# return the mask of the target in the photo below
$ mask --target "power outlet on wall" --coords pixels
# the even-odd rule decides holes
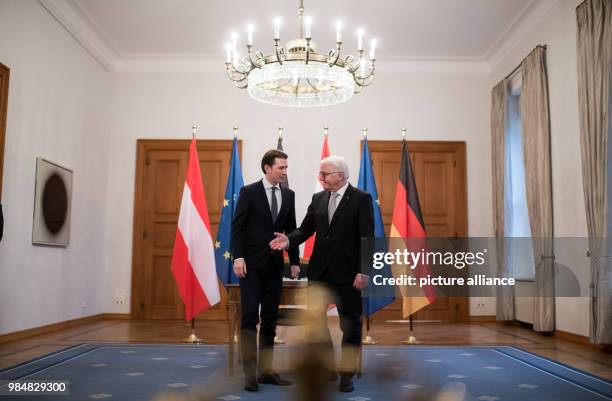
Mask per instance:
[[[482,309],[486,308],[487,304],[486,300],[483,298],[477,298],[476,301],[476,308],[481,309]]]
[[[119,305],[121,305],[125,303],[125,291],[122,289],[117,289],[115,292],[115,303]]]

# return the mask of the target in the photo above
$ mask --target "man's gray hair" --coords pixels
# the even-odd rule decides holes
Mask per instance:
[[[343,173],[345,179],[349,179],[349,168],[345,158],[340,156],[332,155],[321,160],[320,165],[326,164],[330,164],[334,166],[336,170]]]

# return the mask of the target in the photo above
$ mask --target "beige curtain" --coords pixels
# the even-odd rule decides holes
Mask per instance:
[[[505,139],[507,123],[507,103],[509,94],[508,83],[504,78],[492,91],[491,124],[492,159],[493,217],[494,230],[496,241],[497,273],[498,277],[511,277],[504,255],[504,191]],[[499,321],[514,320],[514,296],[513,289],[509,286],[497,286],[496,319]]]
[[[521,122],[524,141],[525,179],[527,201],[532,237],[535,272],[534,320],[534,332],[549,332],[555,330],[555,316],[554,279],[553,218],[550,139],[549,99],[544,47],[538,46],[522,61],[522,88],[520,100]]]
[[[611,256],[607,240],[609,228],[608,192],[611,188],[606,183],[610,179],[607,162],[608,140],[610,133],[610,101],[612,66],[612,2],[608,0],[587,0],[577,7],[577,38],[578,84],[580,127],[583,185],[588,229],[591,266],[591,314],[590,341],[597,344],[612,344],[612,331]]]

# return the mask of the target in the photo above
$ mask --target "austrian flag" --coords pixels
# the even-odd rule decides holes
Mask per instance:
[[[200,312],[220,302],[220,294],[216,271],[214,249],[204,189],[202,182],[195,137],[190,144],[189,159],[186,176],[186,180],[183,192],[171,265],[172,271],[178,287],[181,298],[185,305],[185,315],[187,320],[191,320]]]
[[[317,234],[313,234],[305,243],[303,254],[304,258],[308,259],[312,256],[316,235]],[[330,152],[328,142],[327,131],[325,132],[321,156],[321,160],[322,160],[330,156]],[[317,176],[315,188],[313,193],[317,193],[323,190],[323,189],[320,177]]]

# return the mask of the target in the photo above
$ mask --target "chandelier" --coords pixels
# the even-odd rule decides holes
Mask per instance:
[[[364,57],[363,38],[363,28],[357,31],[357,56],[349,55],[341,56],[342,45],[341,22],[336,22],[336,47],[325,54],[317,53],[316,46],[311,34],[312,19],[304,16],[303,0],[300,0],[299,15],[299,23],[300,37],[289,41],[286,45],[287,50],[280,45],[280,19],[275,19],[274,32],[274,53],[266,55],[260,51],[253,51],[253,25],[248,25],[247,33],[246,55],[241,57],[236,49],[237,33],[232,33],[231,42],[226,44],[226,70],[229,78],[235,86],[242,89],[246,88],[250,96],[259,101],[270,104],[293,107],[312,107],[333,105],[349,100],[353,95],[372,83],[374,74],[376,39],[371,40],[368,60]]]

